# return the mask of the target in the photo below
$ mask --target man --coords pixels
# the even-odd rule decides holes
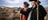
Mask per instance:
[[[36,1],[38,0],[30,0],[31,2],[32,8],[31,6],[32,13],[31,14],[31,18],[29,19],[33,20],[37,20],[37,4],[38,6],[39,10],[38,8],[39,16],[39,20],[44,20],[44,16],[47,14],[44,8],[43,9],[43,5],[42,7],[39,2]]]
[[[39,20],[44,20],[44,16],[45,17],[47,13],[42,5],[39,4],[42,2],[39,1],[35,3],[38,5],[39,11]]]

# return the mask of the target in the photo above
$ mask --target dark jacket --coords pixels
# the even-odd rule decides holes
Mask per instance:
[[[29,12],[30,12],[30,8],[28,8],[27,11],[25,11],[22,9],[21,8],[20,13],[26,16],[26,20],[27,20]]]
[[[40,5],[38,6],[39,10],[38,8],[39,12],[39,20],[44,20],[44,18],[46,15],[47,14],[45,10],[42,5]],[[31,20],[37,20],[37,9],[36,8],[38,7],[32,9],[31,7],[32,12],[31,16]]]

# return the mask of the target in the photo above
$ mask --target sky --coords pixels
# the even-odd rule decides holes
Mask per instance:
[[[0,6],[12,7],[22,7],[23,3],[24,1],[25,3],[25,1],[29,3],[30,5],[29,7],[31,7],[31,5],[30,3],[29,0],[0,0]],[[45,6],[44,7],[48,6],[48,0],[38,0],[41,1],[41,5]]]

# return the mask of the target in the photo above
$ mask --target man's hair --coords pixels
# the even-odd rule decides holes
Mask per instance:
[[[29,4],[26,2],[24,2],[24,6],[25,4],[28,8]]]
[[[41,3],[39,0],[38,3]]]

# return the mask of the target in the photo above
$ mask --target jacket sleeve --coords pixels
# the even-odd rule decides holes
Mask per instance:
[[[40,14],[45,17],[47,13],[45,9],[44,10],[43,6],[40,6]]]

